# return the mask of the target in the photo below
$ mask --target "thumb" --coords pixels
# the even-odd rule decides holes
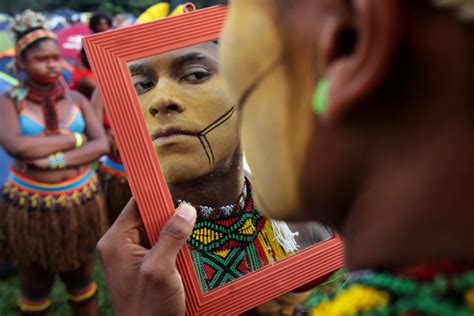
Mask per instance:
[[[156,245],[148,252],[146,260],[151,260],[151,262],[159,262],[168,267],[174,267],[177,255],[179,251],[185,243],[187,239],[191,234],[196,218],[196,210],[191,205],[185,204],[181,204],[177,209],[176,213],[169,219],[162,229]]]

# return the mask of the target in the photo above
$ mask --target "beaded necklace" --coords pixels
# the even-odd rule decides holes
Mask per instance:
[[[193,205],[196,209],[198,214],[197,219],[188,243],[198,274],[202,290],[206,292],[227,283],[277,260],[284,258],[289,255],[277,241],[271,223],[259,214],[255,208],[251,195],[250,182],[246,179],[241,195],[235,204],[217,208],[199,205]],[[188,202],[180,200],[175,200],[176,205]]]
[[[37,104],[41,106],[46,127],[46,135],[56,134],[58,127],[58,119],[55,104],[65,98],[65,91],[63,87],[56,83],[51,89],[46,90],[40,89],[36,86],[28,82],[26,82],[21,85],[11,90],[10,95],[13,100],[21,102],[29,101]]]
[[[196,208],[198,217],[198,219],[217,219],[229,217],[233,214],[237,212],[238,214],[237,207],[241,210],[245,208],[245,204],[248,197],[248,187],[249,183],[247,179],[245,179],[244,186],[241,194],[239,197],[238,203],[220,207],[216,208],[201,205],[193,204],[183,200],[179,199],[175,199],[175,205],[185,204],[189,204]]]

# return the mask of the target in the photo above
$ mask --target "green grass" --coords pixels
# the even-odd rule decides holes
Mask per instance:
[[[11,276],[5,279],[0,279],[0,316],[11,316],[16,315],[16,309],[19,291],[19,281],[17,276]],[[98,302],[99,315],[108,316],[114,315],[105,284],[104,274],[98,259],[97,259],[93,277],[98,285]],[[62,283],[57,279],[51,295],[52,305],[48,315],[62,315],[60,316],[72,315],[71,311],[68,304],[65,289]]]

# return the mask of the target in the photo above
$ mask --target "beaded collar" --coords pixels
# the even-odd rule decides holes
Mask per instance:
[[[215,208],[199,205],[192,205],[196,208],[198,215],[191,235],[188,241],[192,248],[207,252],[212,251],[244,247],[254,242],[260,232],[265,224],[266,220],[256,211],[251,195],[251,189],[249,181],[245,178],[245,184],[238,201],[236,204]],[[176,206],[186,202],[187,201],[176,200]]]
[[[250,193],[250,184],[249,180],[245,177],[244,186],[242,192],[237,202],[237,203],[216,208],[211,207],[202,205],[193,204],[181,199],[174,199],[175,205],[176,206],[183,204],[187,204],[191,205],[196,208],[197,212],[197,221],[202,220],[215,220],[235,217],[240,215],[244,212],[246,203],[251,198]]]

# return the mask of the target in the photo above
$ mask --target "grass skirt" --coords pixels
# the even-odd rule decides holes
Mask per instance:
[[[114,222],[130,199],[132,195],[127,179],[124,167],[121,163],[117,162],[106,156],[102,158],[99,166],[98,173],[104,193],[105,205],[108,215],[110,225]]]
[[[96,243],[105,231],[107,226],[107,219],[97,177],[89,166],[78,175],[73,178],[57,184],[45,184],[26,177],[12,170],[3,188],[3,198],[0,208],[0,259],[7,257],[17,265],[21,267],[28,267],[35,263],[44,269],[59,272],[75,270],[95,251]]]

